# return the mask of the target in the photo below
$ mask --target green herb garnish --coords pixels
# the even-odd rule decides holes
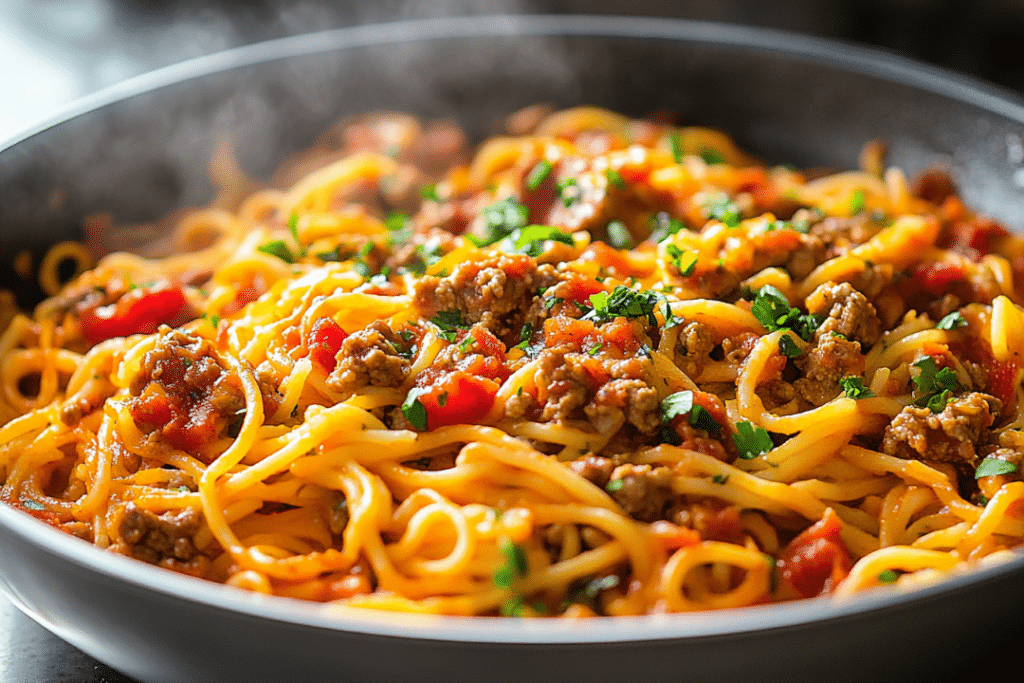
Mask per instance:
[[[1011,462],[990,456],[985,458],[978,466],[975,473],[975,479],[979,479],[983,477],[1004,475],[1013,473],[1017,471],[1017,466]]]
[[[804,353],[794,340],[792,336],[788,334],[783,334],[779,339],[778,346],[780,354],[789,358],[795,358],[800,356]]]
[[[549,175],[553,167],[552,162],[545,160],[540,160],[531,170],[528,174],[525,181],[526,187],[532,191],[537,189]]]
[[[425,407],[419,399],[419,396],[430,392],[430,388],[422,387],[414,387],[408,393],[406,398],[401,407],[401,410],[406,419],[419,431],[426,431],[428,427],[427,415]]]
[[[750,422],[744,421],[736,424],[736,433],[732,434],[732,438],[739,452],[740,457],[744,459],[752,459],[769,452],[774,448],[774,444],[767,430],[761,427],[754,427]]]
[[[957,311],[949,314],[942,318],[936,325],[936,329],[945,330],[951,330],[967,326],[968,324],[967,320]]]
[[[514,197],[509,197],[483,209],[481,213],[484,223],[484,234],[481,238],[474,235],[466,235],[468,239],[477,247],[483,247],[496,243],[509,236],[517,229],[525,227],[528,221],[528,209]]]
[[[810,340],[813,333],[821,323],[823,317],[811,314],[801,314],[799,309],[790,307],[788,300],[782,292],[772,285],[766,285],[760,289],[751,305],[751,312],[760,323],[769,331],[776,331],[782,329],[791,329],[806,341]]]
[[[623,222],[617,220],[609,222],[606,228],[609,245],[617,249],[630,249],[636,246],[632,236]]]
[[[526,576],[528,572],[528,565],[524,550],[506,537],[502,537],[499,541],[499,547],[504,557],[504,564],[495,571],[493,578],[494,585],[501,588],[510,588],[515,578],[520,578]]]
[[[852,376],[847,376],[840,380],[839,383],[846,397],[857,400],[875,396],[874,393],[863,385],[863,381],[860,377]]]

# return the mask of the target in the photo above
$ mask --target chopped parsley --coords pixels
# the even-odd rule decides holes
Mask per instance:
[[[301,242],[299,238],[297,226],[298,216],[298,212],[292,212],[289,217],[288,222],[288,228],[299,250],[299,256],[301,257],[306,255],[307,249]]]
[[[975,479],[979,479],[983,477],[1004,475],[1013,473],[1017,471],[1017,466],[1011,462],[990,456],[985,458],[978,466],[975,473]]]
[[[548,177],[553,167],[552,162],[545,160],[540,160],[531,170],[526,177],[525,184],[528,189],[532,191],[537,189]]]
[[[576,178],[570,177],[556,182],[556,191],[561,199],[564,206],[568,208],[576,201],[580,199],[581,192],[578,186],[578,182]]]
[[[957,311],[949,314],[942,318],[936,325],[936,329],[945,330],[951,330],[967,326],[968,324],[967,320]]]
[[[563,609],[571,604],[585,604],[597,611],[597,598],[601,592],[617,587],[621,579],[616,575],[610,574],[605,576],[580,581],[569,591],[563,604]]]
[[[511,588],[514,579],[526,576],[528,572],[527,558],[523,549],[506,537],[502,537],[499,541],[499,547],[504,558],[504,564],[496,570],[492,577],[494,585],[501,588]]]
[[[552,241],[574,246],[575,242],[572,235],[554,227],[541,225],[531,225],[515,230],[510,237],[514,251],[534,257],[540,256],[544,251],[544,242]]]
[[[528,221],[528,209],[514,197],[509,197],[483,209],[481,213],[484,223],[484,236],[466,235],[468,239],[477,247],[484,247],[500,241],[511,235],[514,231],[527,225]]]
[[[761,427],[754,427],[750,422],[744,421],[736,424],[736,433],[732,433],[732,438],[739,452],[739,456],[744,459],[752,459],[769,452],[774,448],[774,444],[767,430]]]
[[[896,582],[899,578],[900,574],[898,571],[889,569],[883,571],[878,574],[877,579],[880,583],[887,584]]]
[[[388,245],[391,247],[406,243],[411,239],[414,233],[414,226],[409,216],[403,213],[395,211],[389,214],[384,220],[384,224],[388,231]]]
[[[257,251],[276,257],[290,264],[295,263],[295,258],[288,246],[283,240],[278,239],[269,241],[257,247]]]
[[[374,249],[376,245],[373,241],[367,241],[360,249],[358,253],[353,258],[353,269],[365,278],[368,279],[373,276],[373,270],[366,258]]]
[[[44,505],[33,499],[22,499],[21,503],[24,508],[29,510],[38,511],[42,511],[47,509]]]
[[[809,341],[814,332],[822,322],[822,317],[814,314],[801,314],[799,309],[790,307],[788,300],[782,292],[772,285],[765,285],[757,293],[751,305],[751,312],[760,323],[770,332],[782,329],[789,329],[797,333],[804,341]]]
[[[622,489],[624,485],[624,479],[615,479],[610,481],[606,484],[605,489],[607,492],[612,493],[618,491]]]
[[[734,228],[739,226],[741,219],[741,211],[738,205],[734,202],[725,193],[720,193],[706,201],[702,206],[706,218],[720,221],[730,228]]]
[[[533,336],[534,331],[534,327],[532,323],[528,322],[521,329],[519,342],[515,347],[523,350],[527,349]]]
[[[401,410],[406,419],[419,431],[426,431],[428,427],[427,422],[427,415],[425,407],[419,399],[419,396],[429,392],[431,388],[421,387],[414,387],[409,392],[401,407]]]
[[[636,246],[632,236],[624,223],[616,220],[608,223],[606,229],[608,237],[608,244],[617,249],[630,249]]]
[[[857,400],[874,396],[873,392],[864,386],[863,381],[860,377],[852,376],[847,376],[840,380],[839,383],[846,397]]]
[[[589,356],[595,356],[599,353],[603,346],[603,342],[596,342],[588,351]]]
[[[721,153],[717,150],[712,148],[704,148],[700,151],[700,155],[704,162],[709,165],[721,164],[725,163],[725,160]]]
[[[666,396],[660,403],[663,424],[668,425],[676,416],[689,415],[689,424],[694,427],[712,432],[717,432],[721,431],[721,426],[704,407],[695,402],[693,391],[685,390]]]
[[[687,226],[679,219],[671,216],[665,212],[659,212],[651,216],[650,222],[652,231],[649,239],[657,244],[682,230]]]
[[[951,368],[945,367],[940,370],[931,356],[926,356],[913,364],[921,372],[911,378],[918,388],[920,395],[915,401],[915,405],[928,408],[934,413],[939,413],[943,411],[955,392],[959,387],[956,373]]]
[[[436,202],[440,202],[441,200],[438,194],[437,184],[429,184],[420,188],[420,194],[423,199]]]
[[[671,133],[669,140],[671,151],[676,164],[683,164],[684,152],[680,134],[677,130]]]
[[[792,336],[788,334],[783,334],[779,339],[778,346],[780,354],[788,358],[795,358],[800,356],[804,353],[794,340]]]
[[[849,213],[852,216],[860,213],[864,211],[866,204],[866,198],[863,190],[857,187],[851,194],[848,207]]]
[[[626,181],[619,172],[610,168],[604,169],[604,173],[610,184],[618,190],[626,190]]]
[[[604,292],[595,293],[589,297],[592,309],[582,318],[600,323],[606,322],[619,317],[633,318],[646,317],[650,325],[657,325],[657,320],[653,312],[660,300],[656,293],[643,290],[639,291],[631,289],[623,285],[617,285],[611,294]]]
[[[697,261],[697,253],[686,250],[683,250],[673,244],[666,245],[666,252],[671,257],[672,263],[683,277],[690,277],[694,272]]]
[[[716,474],[712,478],[712,482],[716,484],[726,484],[729,478],[729,475]]]
[[[468,329],[469,325],[463,321],[462,312],[458,310],[448,310],[439,312],[428,320],[440,329],[438,336],[447,341],[452,342],[456,341],[456,335],[458,330]]]

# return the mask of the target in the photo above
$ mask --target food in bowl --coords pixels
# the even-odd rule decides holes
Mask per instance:
[[[964,205],[948,175],[932,169],[912,181],[885,163],[882,143],[867,144],[859,172],[803,171],[760,163],[715,129],[675,126],[664,114],[636,121],[596,107],[553,111],[535,107],[511,117],[508,131],[471,151],[455,125],[384,112],[341,123],[314,150],[284,166],[272,187],[245,193],[237,175],[213,206],[174,219],[169,256],[107,255],[58,291],[56,271],[40,275],[56,293],[27,316],[6,302],[0,339],[0,494],[5,502],[100,547],[193,576],[274,595],[380,609],[464,615],[585,617],[720,609],[926,582],[1007,556],[1024,541],[1022,375],[1024,326],[1024,240]],[[92,230],[85,245],[62,244],[43,266],[108,250],[102,231]]]

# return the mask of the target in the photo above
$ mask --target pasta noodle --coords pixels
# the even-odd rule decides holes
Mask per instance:
[[[1010,556],[1024,541],[1024,308],[1024,240],[964,205],[947,175],[935,169],[912,181],[885,164],[880,142],[866,147],[862,169],[818,177],[751,158],[721,132],[583,107],[546,114],[536,108],[515,117],[515,133],[489,139],[472,154],[457,127],[386,112],[347,121],[321,145],[281,170],[276,187],[256,190],[222,149],[215,166],[223,197],[179,219],[164,259],[112,252],[92,267],[94,246],[60,243],[41,261],[40,284],[52,296],[28,316],[0,297],[0,495],[4,502],[100,547],[182,573],[266,594],[379,609],[482,616],[608,616],[719,609],[922,583]],[[62,287],[59,267],[70,259],[77,273]]]

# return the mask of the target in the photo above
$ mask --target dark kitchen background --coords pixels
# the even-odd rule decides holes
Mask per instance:
[[[1024,1],[1020,0],[743,0],[438,0],[362,0],[318,3],[305,0],[251,0],[247,2],[206,2],[141,0],[0,0],[0,142],[50,115],[73,100],[147,71],[209,53],[258,41],[364,23],[426,17],[504,13],[558,13],[627,14],[717,21],[780,29],[877,46],[895,53],[977,77],[1024,95]],[[131,683],[128,679],[78,652],[21,615],[6,599],[0,597],[0,681],[48,683]]]
[[[0,140],[9,137],[67,102],[139,73],[227,48],[278,37],[397,18],[527,12],[558,13],[633,14],[719,21],[783,29],[879,46],[890,51],[988,80],[1024,94],[1024,3],[1020,0],[375,0],[328,2],[301,0],[262,0],[210,2],[155,0],[0,0]]]

